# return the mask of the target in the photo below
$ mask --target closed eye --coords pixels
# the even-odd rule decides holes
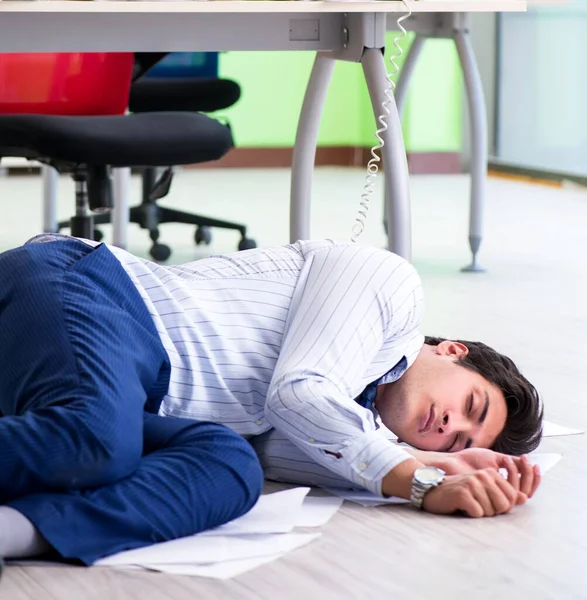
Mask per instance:
[[[457,445],[459,441],[459,435],[458,433],[455,437],[453,441],[448,448],[443,451],[444,452],[455,452],[461,450],[457,448]],[[472,439],[468,438],[464,445],[462,449],[467,449],[471,447],[472,445]]]
[[[455,447],[459,439],[459,437],[457,433],[454,437],[453,441],[450,444],[446,449],[442,450],[442,452],[451,452],[455,451]]]
[[[484,407],[479,417],[478,422],[479,424],[483,424],[486,419],[488,413],[489,407],[489,399],[487,391],[485,393],[485,402]]]
[[[475,408],[474,403],[474,395],[475,394],[471,393],[467,400],[465,408],[467,416],[469,416],[473,413]],[[452,452],[456,451],[456,447],[459,440],[459,434],[455,434],[454,438],[450,444],[441,452]],[[464,449],[471,447],[473,441],[469,438],[464,445]]]
[[[466,407],[466,411],[467,415],[471,415],[473,411],[474,405],[474,396],[472,392],[468,399]]]

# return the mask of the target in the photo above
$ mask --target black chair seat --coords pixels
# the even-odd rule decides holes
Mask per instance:
[[[33,115],[0,115],[0,156],[14,156],[32,159],[47,159],[59,163],[106,165],[117,167],[134,166],[153,167],[200,163],[219,159],[231,149],[233,144],[229,127],[204,115],[192,113],[163,112],[118,116],[104,116],[82,117]]]
[[[211,112],[227,108],[236,103],[240,97],[240,86],[234,81],[222,79],[186,78],[141,78],[132,85],[131,89],[129,107],[130,112],[137,113],[164,111],[192,111]]]

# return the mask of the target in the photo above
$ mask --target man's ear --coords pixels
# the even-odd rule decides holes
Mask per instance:
[[[463,344],[459,342],[449,341],[451,340],[446,340],[435,346],[435,351],[437,355],[452,357],[457,359],[465,357],[469,351],[467,347]]]

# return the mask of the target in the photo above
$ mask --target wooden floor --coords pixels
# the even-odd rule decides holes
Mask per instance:
[[[481,520],[430,516],[402,507],[365,508],[346,504],[324,529],[321,539],[279,560],[230,581],[222,581],[112,570],[41,567],[9,567],[0,586],[0,600],[192,600],[199,598],[258,600],[292,599],[479,600],[562,600],[587,599],[587,435],[546,439],[541,450],[564,453],[563,461],[547,474],[536,498],[507,516]],[[587,193],[559,190],[493,180],[489,184],[486,239],[482,254],[488,273],[467,276],[457,271],[466,261],[467,179],[463,177],[413,178],[415,263],[422,275],[427,295],[426,333],[483,340],[514,356],[543,393],[549,420],[587,429]],[[197,208],[196,200],[215,199],[210,205],[220,216],[225,208],[233,219],[251,223],[251,234],[264,245],[286,242],[287,228],[273,225],[285,221],[287,213],[287,172],[223,172],[221,181],[217,173],[180,173],[171,201],[183,208]],[[348,238],[363,179],[362,171],[320,170],[316,179],[315,237]],[[40,184],[26,179],[0,179],[2,195],[24,200],[11,203],[10,223],[17,224],[39,206]],[[179,227],[164,237],[175,242],[175,260],[184,262],[197,254],[191,245],[192,232]],[[381,245],[380,198],[375,199],[363,242]],[[4,246],[18,243],[37,229],[33,222],[3,236]],[[213,252],[230,251],[236,241],[230,234],[218,235]],[[147,246],[142,232],[132,230],[131,249],[144,254]],[[72,189],[64,184],[63,213],[73,205]],[[225,197],[239,199],[230,205]]]

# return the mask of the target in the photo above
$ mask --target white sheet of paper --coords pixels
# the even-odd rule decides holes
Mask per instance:
[[[571,428],[553,423],[545,420],[543,424],[543,437],[550,437],[581,434],[585,432],[581,429]]]
[[[386,498],[380,497],[368,491],[352,491],[335,488],[322,488],[326,491],[348,501],[359,504],[365,507],[370,507],[388,504],[403,504],[408,501],[400,498],[392,497]]]
[[[282,557],[287,553],[297,549],[319,538],[321,534],[302,534],[294,533],[292,534],[282,534],[271,536],[256,536],[268,538],[275,537],[281,538],[279,543],[282,551],[246,559],[232,560],[208,564],[140,564],[142,568],[173,574],[206,577],[220,579],[228,579],[236,576]],[[268,551],[270,545],[266,544]]]
[[[327,491],[345,500],[359,504],[365,507],[381,506],[387,504],[402,504],[407,503],[407,500],[393,497],[385,498],[380,497],[368,491],[351,491],[334,488],[323,488]],[[562,454],[550,453],[540,453],[536,452],[529,455],[531,458],[531,464],[539,464],[542,475],[553,468],[562,458]]]
[[[147,564],[207,564],[225,561],[253,558],[288,552],[292,537],[299,534],[266,534],[235,536],[207,536],[195,535],[143,548],[122,552],[95,562],[95,566],[110,566],[134,564],[142,565]]]
[[[199,534],[199,536],[241,535],[273,533],[289,533],[296,527],[320,527],[326,524],[341,507],[343,501],[336,498],[307,496],[310,488],[306,487],[299,487],[261,496],[256,505],[245,515],[220,527]]]
[[[301,511],[295,523],[295,527],[321,527],[327,523],[342,506],[343,500],[344,499],[330,496],[326,497],[307,496],[304,500]]]
[[[539,465],[541,473],[544,474],[550,470],[562,459],[563,455],[556,453],[548,453],[536,452],[529,455],[531,459],[531,463]]]
[[[198,534],[199,537],[211,537],[233,535],[261,534],[270,533],[287,533],[293,530],[305,509],[307,497],[310,487],[299,487],[261,496],[253,508],[243,516],[217,528]]]
[[[149,565],[135,566],[136,569],[142,570],[146,569],[175,575],[179,575],[203,577],[218,579],[227,579],[238,576],[284,556],[286,554],[276,554],[268,556],[234,561],[228,561],[206,565]]]
[[[318,534],[290,534],[294,527],[319,527],[325,524],[343,504],[340,498],[306,497],[310,489],[304,486],[262,496],[254,507],[244,516],[214,530],[176,540],[116,554],[96,562],[94,566],[107,566],[124,567],[130,565],[139,565],[145,568],[212,577],[227,578],[246,571],[286,553],[313,540]]]

